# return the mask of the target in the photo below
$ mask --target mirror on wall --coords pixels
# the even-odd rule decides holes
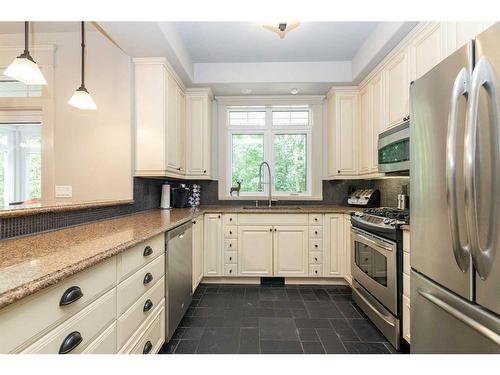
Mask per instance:
[[[82,33],[81,22],[29,22],[29,51],[46,81],[46,85],[23,83],[4,74],[6,69],[25,48],[25,22],[0,22],[0,210],[12,210],[28,207],[133,201],[132,166],[131,58],[113,42],[100,32],[94,23],[85,21],[85,86],[90,93],[97,106],[97,110],[82,110],[67,103],[81,85],[82,49]]]

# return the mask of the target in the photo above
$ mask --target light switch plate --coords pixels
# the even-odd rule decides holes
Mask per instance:
[[[56,198],[71,198],[72,196],[72,186],[70,185],[56,185],[55,188],[55,194]]]

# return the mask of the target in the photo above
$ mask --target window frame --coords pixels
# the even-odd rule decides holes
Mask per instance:
[[[229,106],[225,107],[225,130],[227,135],[226,140],[226,162],[227,164],[224,189],[228,193],[232,186],[232,167],[233,135],[244,134],[262,134],[264,139],[264,161],[268,162],[270,166],[273,183],[269,185],[267,175],[264,170],[263,177],[263,191],[259,192],[240,192],[240,197],[252,198],[250,197],[263,198],[269,196],[269,188],[271,185],[271,193],[273,197],[282,198],[290,198],[294,197],[313,198],[312,183],[312,143],[313,113],[312,106],[308,104],[302,104],[300,105],[276,105],[254,106]],[[275,161],[274,144],[275,136],[281,134],[297,134],[306,135],[306,191],[302,192],[277,192],[274,184],[275,178]],[[273,111],[281,111],[285,112],[294,110],[308,111],[308,125],[273,125]],[[230,112],[238,111],[247,112],[251,111],[262,112],[264,109],[266,113],[265,120],[265,125],[230,125]],[[230,199],[229,193],[227,196]]]

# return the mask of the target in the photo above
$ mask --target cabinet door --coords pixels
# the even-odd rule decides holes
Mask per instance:
[[[166,166],[168,170],[178,173],[180,168],[179,155],[179,144],[178,103],[178,86],[174,78],[167,74],[168,75],[167,82],[167,95],[166,118]]]
[[[210,144],[210,137],[209,124],[208,97],[198,96],[188,96],[187,101],[186,146],[186,173],[191,176],[209,176]]]
[[[186,100],[185,95],[178,85],[176,89],[177,123],[177,133],[178,137],[177,142],[177,168],[180,173],[185,174],[185,150],[186,128]]]
[[[385,91],[383,75],[379,74],[372,79],[370,84],[372,88],[372,110],[371,114],[372,120],[372,135],[370,151],[371,153],[371,164],[370,168],[372,172],[378,172],[378,135],[384,130],[385,120],[385,116],[384,97]]]
[[[193,263],[193,274],[192,278],[193,286],[193,292],[195,291],[200,282],[203,277],[203,218],[199,217],[193,220],[192,236],[192,245],[193,257],[192,255]]]
[[[357,174],[357,165],[356,154],[357,150],[356,143],[356,128],[358,107],[357,92],[351,93],[340,93],[336,94],[335,110],[336,146],[337,153],[336,156],[337,174],[342,175],[353,175]]]
[[[223,244],[222,240],[223,236],[222,229],[222,223],[221,214],[205,214],[204,221],[204,245],[203,243],[204,253],[203,261],[204,267],[204,276],[222,276],[223,270]]]
[[[343,257],[344,261],[343,263],[344,267],[344,271],[343,271],[345,279],[351,284],[352,283],[351,266],[351,226],[350,215],[344,215],[344,226],[343,230],[344,234],[343,243]]]
[[[343,269],[342,265],[344,249],[343,214],[325,214],[324,231],[324,275],[327,277],[343,277]]]
[[[165,70],[161,64],[145,64],[135,63],[135,101],[136,123],[135,164],[136,171],[158,171],[158,173],[164,173],[165,167],[165,113],[164,109],[166,104],[165,100]]]
[[[274,276],[308,276],[308,226],[274,226],[274,233],[273,245],[274,255]]]
[[[270,226],[238,226],[238,276],[273,276],[273,228]]]
[[[387,121],[386,128],[389,128],[400,123],[409,113],[409,78],[408,51],[407,48],[389,60],[384,70],[386,86],[386,109]]]
[[[360,109],[359,124],[358,128],[359,130],[357,138],[358,142],[359,158],[358,171],[361,175],[370,172],[372,152],[372,88],[370,84],[361,89],[359,96],[360,98]]]
[[[412,42],[411,47],[411,69],[412,73],[411,78],[413,80],[418,79],[430,70],[442,60],[445,56],[445,46],[446,42],[442,32],[442,27],[440,23],[436,22],[431,22],[420,32],[416,36]]]

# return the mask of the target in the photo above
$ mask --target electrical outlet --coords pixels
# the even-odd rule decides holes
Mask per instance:
[[[70,185],[56,185],[55,188],[55,194],[56,198],[71,198],[72,196],[72,186]]]

